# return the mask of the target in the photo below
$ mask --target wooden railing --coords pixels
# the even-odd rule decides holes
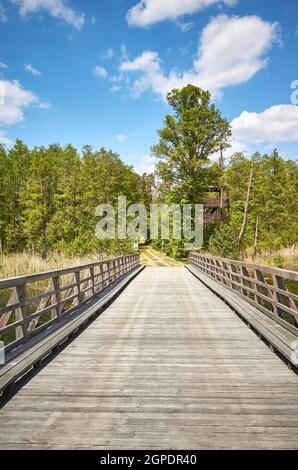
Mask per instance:
[[[189,256],[189,263],[206,275],[220,283],[281,324],[289,330],[296,333],[298,332],[298,272],[281,269],[233,260],[216,257],[206,254],[201,254],[193,252]]]
[[[203,223],[206,224],[217,224],[221,222],[224,218],[224,215],[221,213],[213,212],[215,213],[204,213],[203,216]]]
[[[206,197],[204,201],[204,207],[209,208],[220,208],[221,206],[221,199],[218,195],[217,197]],[[222,202],[222,207],[225,208],[229,208],[229,200],[228,198],[224,198]]]
[[[32,336],[37,334],[61,318],[66,316],[97,293],[125,274],[137,267],[140,263],[138,253],[78,266],[52,271],[0,280],[0,340],[4,343],[6,352],[27,341]]]

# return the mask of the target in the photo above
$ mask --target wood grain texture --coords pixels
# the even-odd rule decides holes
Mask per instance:
[[[25,276],[20,276],[8,279],[0,280],[0,293],[5,299],[7,289],[12,290],[7,304],[0,307],[0,339],[4,344],[6,354],[31,340],[32,334],[37,334],[57,321],[61,317],[69,314],[80,305],[91,299],[93,295],[112,283],[117,279],[139,266],[139,255],[135,254],[125,255],[84,265]],[[41,288],[41,293],[34,295],[28,291],[35,291],[37,285],[33,287],[39,280],[49,284]],[[61,280],[64,276],[64,284],[61,286]],[[65,278],[70,275],[69,280]],[[36,301],[40,302],[35,305]]]
[[[0,442],[1,449],[231,449],[298,449],[298,378],[240,319],[231,309],[183,267],[161,268],[152,267],[141,272],[111,306],[45,368],[26,385],[0,412],[1,431]]]

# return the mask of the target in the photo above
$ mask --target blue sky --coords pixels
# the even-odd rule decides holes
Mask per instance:
[[[0,0],[0,141],[9,144],[20,137],[29,147],[57,142],[63,145],[70,143],[80,149],[86,143],[96,148],[103,146],[118,152],[125,161],[132,164],[140,171],[151,171],[150,146],[157,142],[156,130],[161,127],[164,115],[170,111],[165,101],[165,93],[174,86],[178,87],[190,82],[210,90],[217,105],[231,122],[234,136],[232,150],[243,150],[249,154],[256,150],[267,152],[276,146],[286,158],[298,158],[298,93],[289,87],[298,77],[297,63],[298,37],[298,1],[292,0],[150,0]]]

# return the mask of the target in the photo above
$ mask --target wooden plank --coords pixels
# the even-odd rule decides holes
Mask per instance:
[[[233,308],[263,337],[269,341],[271,345],[279,351],[288,361],[292,362],[293,344],[297,339],[297,334],[294,334],[276,324],[276,322],[269,322],[265,315],[264,315],[256,309],[249,305],[235,294],[230,292],[226,288],[199,271],[190,267],[187,268],[222,298]]]
[[[0,412],[1,423],[5,431],[0,436],[0,449],[149,449],[191,449],[277,449],[298,449],[298,378],[240,319],[224,302],[184,268],[147,268],[135,278],[120,296],[78,337],[22,389]]]
[[[17,277],[4,280],[0,280],[0,291],[13,287],[8,303],[4,308],[0,309],[0,339],[6,332],[12,332],[13,334],[11,338],[5,340],[5,352],[6,352],[26,342],[32,336],[32,332],[37,333],[46,327],[50,327],[55,320],[62,314],[69,314],[72,310],[90,299],[95,294],[94,277],[94,268],[98,268],[102,269],[103,266],[111,266],[113,270],[107,269],[107,279],[106,286],[120,277],[121,273],[116,271],[115,266],[119,264],[120,259],[127,264],[127,272],[139,266],[139,254],[134,254],[101,261],[85,265],[26,276]],[[26,290],[30,288],[31,283],[49,279],[49,284],[44,293],[30,298],[26,298]],[[69,274],[73,277],[67,285],[60,285],[61,277]],[[39,304],[34,312],[27,315],[28,307],[32,307],[37,300],[40,300]],[[49,319],[43,316],[50,311]],[[9,322],[14,314],[14,321],[10,323]],[[86,278],[86,271],[90,274]],[[44,321],[40,324],[41,317]],[[52,305],[48,305],[50,301]]]
[[[52,328],[50,332],[44,332],[44,336],[38,341],[32,340],[32,345],[30,342],[24,347],[11,352],[7,357],[7,361],[5,365],[0,368],[0,393],[9,385],[15,381],[28,370],[37,362],[47,355],[51,350],[61,343],[83,324],[101,308],[118,294],[142,268],[137,268],[113,286],[111,284],[110,289],[95,297],[91,303],[80,308],[73,312],[73,316],[69,319],[62,319],[61,324],[57,323],[55,328]]]

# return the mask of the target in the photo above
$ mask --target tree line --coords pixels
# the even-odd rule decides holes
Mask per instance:
[[[264,154],[256,153],[250,158],[245,157],[241,152],[233,155],[224,171],[224,183],[229,193],[231,208],[225,222],[216,228],[209,241],[211,251],[222,256],[235,257],[241,257],[244,252],[250,250],[253,256],[268,250],[274,250],[295,245],[298,241],[298,168],[297,161],[291,160],[284,160],[275,148],[271,154]],[[245,204],[250,176],[251,176],[251,188],[248,200],[247,222],[241,241],[239,237],[245,212]]]
[[[117,204],[117,196],[126,195],[128,204],[142,202],[148,207],[151,202],[203,204],[209,187],[217,187],[230,201],[230,210],[220,208],[221,223],[204,226],[204,249],[221,256],[239,258],[249,249],[254,255],[265,250],[290,246],[298,242],[298,161],[283,159],[275,149],[271,154],[256,153],[250,157],[238,152],[225,162],[224,155],[230,145],[231,133],[230,125],[212,101],[210,93],[192,85],[188,85],[180,90],[175,89],[166,96],[173,113],[164,116],[164,125],[158,132],[158,143],[152,147],[152,153],[158,160],[154,174],[139,175],[131,166],[125,164],[118,154],[106,149],[94,150],[88,145],[84,146],[80,154],[71,144],[63,148],[58,144],[30,149],[19,139],[9,151],[0,144],[0,254],[28,250],[45,258],[49,250],[62,251],[69,255],[84,255],[92,252],[110,254],[128,252],[133,248],[129,240],[99,240],[95,235],[96,216],[95,209],[101,203]],[[171,239],[154,241],[155,246],[172,256],[185,256],[184,241]]]
[[[84,146],[80,155],[74,147],[69,145],[63,148],[58,144],[30,149],[19,139],[9,151],[0,144],[0,253],[6,253],[27,250],[46,258],[49,250],[63,251],[69,255],[82,256],[91,252],[122,253],[131,250],[131,241],[99,240],[95,235],[96,218],[94,209],[101,203],[116,204],[118,195],[125,195],[129,204],[136,201],[147,203],[150,197],[150,178],[137,174],[132,167],[125,164],[116,153],[102,148],[96,152],[89,146]]]
[[[224,157],[225,151],[230,147],[231,131],[230,125],[212,101],[210,93],[192,85],[188,85],[182,89],[175,89],[167,95],[168,104],[172,107],[173,113],[164,117],[164,127],[158,131],[159,142],[152,147],[152,152],[159,160],[156,169],[159,197],[167,202],[178,203],[203,204],[209,188],[216,186],[230,201],[230,210],[220,209],[222,222],[216,225],[206,225],[204,231],[204,249],[221,256],[236,258],[242,257],[249,249],[255,255],[265,250],[274,250],[295,244],[298,240],[298,168],[297,161],[283,159],[275,149],[271,154],[256,153],[250,157],[238,152],[225,162]],[[156,247],[161,248],[171,255],[183,255],[183,244],[174,240],[155,242]]]

